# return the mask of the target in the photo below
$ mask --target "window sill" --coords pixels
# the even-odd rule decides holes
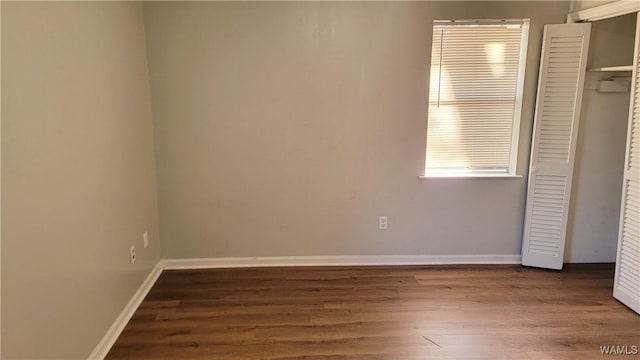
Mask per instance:
[[[421,180],[442,179],[507,179],[511,180],[518,179],[523,179],[524,176],[507,174],[503,175],[497,174],[489,174],[485,175],[479,174],[439,174],[437,175],[432,174],[428,175],[421,175],[417,178]]]

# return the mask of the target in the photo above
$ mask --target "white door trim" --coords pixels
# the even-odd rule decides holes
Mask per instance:
[[[567,17],[567,23],[574,23],[582,21],[595,21],[625,15],[631,13],[640,11],[640,1],[634,0],[620,0],[609,3],[599,6],[571,13]]]

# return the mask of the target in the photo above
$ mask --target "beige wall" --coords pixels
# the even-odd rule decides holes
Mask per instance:
[[[113,2],[17,3],[2,1],[2,349],[4,359],[86,358],[159,258],[154,157],[142,8],[140,4]],[[129,245],[136,243],[139,258],[134,265],[129,263]],[[151,232],[151,247],[142,249],[142,233],[145,229]]]
[[[157,154],[161,227],[164,257],[405,254],[520,254],[526,180],[417,180],[424,167],[427,85],[432,19],[456,18],[531,18],[525,86],[518,173],[526,176],[543,24],[565,22],[569,2],[519,2],[329,3],[144,3]],[[389,230],[377,231],[377,216],[389,215]]]

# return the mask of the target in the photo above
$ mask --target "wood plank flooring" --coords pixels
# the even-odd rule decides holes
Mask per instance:
[[[107,359],[267,359],[274,360],[313,359],[321,360],[352,359],[602,359],[601,346],[625,346],[628,353],[640,345],[640,317],[612,298],[613,265],[571,265],[561,272],[508,265],[483,266],[377,267],[323,267],[222,269],[165,271],[161,276],[135,314],[108,355]]]

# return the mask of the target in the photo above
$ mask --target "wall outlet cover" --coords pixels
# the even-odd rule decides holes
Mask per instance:
[[[380,216],[379,219],[379,229],[382,230],[386,230],[388,227],[388,220],[387,216]]]
[[[130,248],[130,261],[132,264],[135,263],[136,259],[136,250],[134,245],[133,244]]]

